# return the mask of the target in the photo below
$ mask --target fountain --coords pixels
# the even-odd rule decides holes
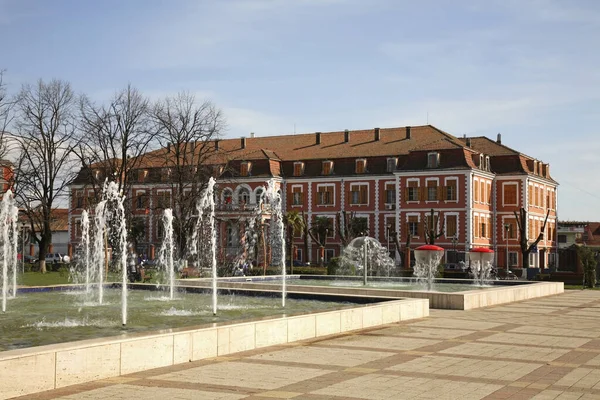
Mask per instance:
[[[16,275],[17,273],[17,232],[18,208],[13,204],[15,203],[12,191],[10,189],[5,193],[0,206],[0,222],[2,246],[2,312],[6,312],[7,298],[9,289],[8,274],[10,270],[12,273],[12,284],[11,297],[16,297],[17,289]]]
[[[119,192],[117,183],[108,181],[104,183],[103,194],[103,200],[99,202],[95,209],[94,220],[95,224],[94,243],[92,261],[94,263],[93,267],[98,283],[98,303],[103,305],[104,297],[104,272],[108,265],[108,249],[109,235],[113,242],[118,243],[117,253],[121,259],[119,261],[122,274],[121,301],[121,307],[122,325],[125,326],[127,322],[127,232],[125,216],[125,211],[123,203],[126,197]]]
[[[267,183],[267,188],[264,194],[268,200],[271,216],[271,222],[269,228],[269,237],[271,244],[272,253],[271,263],[281,267],[282,283],[282,302],[281,300],[282,307],[285,307],[286,297],[286,272],[285,259],[286,255],[285,242],[285,229],[283,220],[281,200],[281,195],[274,179],[270,179]]]
[[[89,215],[87,210],[82,210],[82,237],[81,241],[83,245],[83,255],[82,260],[84,264],[85,276],[85,291],[88,295],[91,291],[90,261],[90,246]]]
[[[419,283],[425,286],[427,291],[431,291],[433,288],[435,278],[438,273],[438,269],[441,260],[444,254],[443,248],[433,245],[424,245],[414,249],[415,258],[414,275]]]
[[[488,248],[472,248],[469,253],[469,259],[471,263],[471,273],[475,285],[482,286],[490,284],[493,279],[491,275],[492,271],[492,264],[494,257],[494,251]]]
[[[173,258],[174,250],[173,225],[173,216],[172,209],[169,208],[164,210],[163,216],[164,236],[162,245],[159,254],[159,263],[165,271],[167,278],[168,276],[169,292],[169,296],[171,300],[174,298],[174,292],[175,274]]]
[[[198,265],[200,265],[200,259],[201,253],[198,248],[199,234],[204,232],[204,222],[208,222],[208,227],[210,238],[210,244],[209,248],[212,274],[212,303],[213,315],[217,315],[217,272],[216,249],[217,243],[216,239],[215,212],[214,187],[216,182],[214,178],[210,177],[207,187],[202,193],[196,205],[196,209],[198,214],[195,228],[192,235],[190,246],[190,253],[193,255],[198,255]],[[205,211],[209,211],[207,221],[205,221]]]
[[[368,236],[361,236],[352,240],[344,250],[340,258],[338,272],[343,275],[362,275],[363,279],[363,285],[367,285],[368,276],[390,276],[390,272],[394,269],[395,265],[394,261],[389,256],[387,249],[376,239]]]

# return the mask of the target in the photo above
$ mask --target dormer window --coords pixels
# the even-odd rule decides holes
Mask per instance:
[[[333,161],[323,161],[322,164],[322,175],[331,175],[333,172]]]
[[[293,176],[302,176],[304,173],[304,163],[302,162],[294,162],[294,167]]]
[[[222,174],[224,169],[223,165],[214,165],[213,168],[213,173],[215,177],[220,177]]]
[[[139,170],[138,173],[138,182],[144,182],[147,178],[149,173],[150,172],[146,169],[142,170]]]
[[[355,170],[357,174],[362,174],[366,172],[366,168],[367,160],[365,159],[357,159],[355,165]]]
[[[479,168],[483,170],[485,169],[484,166],[484,156],[485,155],[481,154],[479,156]]]
[[[394,157],[392,158],[388,158],[387,161],[387,166],[386,171],[390,173],[395,171],[397,164],[398,159]]]
[[[170,180],[171,176],[171,169],[169,168],[162,168],[161,171],[161,181],[163,182],[167,182]]]
[[[487,156],[485,158],[485,169],[486,171],[490,171],[491,167],[490,166],[490,158],[491,157]]]
[[[427,168],[437,168],[439,167],[440,155],[438,152],[429,152],[427,156]]]
[[[100,169],[96,169],[95,171],[94,169],[94,176],[96,180],[101,180],[102,178],[102,171]]]
[[[240,171],[240,175],[243,176],[250,176],[251,174],[251,169],[252,165],[251,162],[242,162],[241,164]]]

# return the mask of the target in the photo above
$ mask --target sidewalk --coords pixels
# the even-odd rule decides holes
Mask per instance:
[[[431,310],[431,317],[341,336],[261,349],[237,354],[233,357],[221,357],[114,378],[23,397],[29,399],[207,399],[231,400],[244,399],[461,399],[536,399],[543,400],[600,399],[600,291],[568,291],[562,295],[472,311]]]

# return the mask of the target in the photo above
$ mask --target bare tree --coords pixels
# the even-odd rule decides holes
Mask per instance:
[[[45,84],[41,79],[35,86],[27,85],[23,86],[16,100],[16,109],[15,124],[17,131],[16,139],[19,151],[15,174],[17,196],[28,220],[33,238],[39,246],[39,260],[41,273],[46,273],[45,258],[49,246],[52,240],[51,221],[54,207],[63,195],[72,177],[73,165],[72,149],[76,138],[75,97],[69,83],[57,79]]]
[[[8,134],[7,129],[11,122],[13,117],[13,113],[14,99],[10,98],[6,89],[6,85],[4,82],[4,71],[0,69],[0,159],[3,159],[6,155],[8,151]]]
[[[208,165],[207,161],[212,157],[214,162],[217,151],[214,141],[220,138],[224,125],[224,119],[220,110],[208,101],[197,103],[195,97],[188,93],[182,92],[172,97],[168,97],[156,103],[152,110],[153,127],[157,133],[157,137],[163,149],[154,153],[162,162],[164,180],[171,186],[171,194],[174,219],[173,224],[175,236],[175,241],[180,257],[184,257],[188,247],[186,242],[196,222],[192,217],[199,196],[205,188],[211,176],[218,175],[219,171]],[[164,202],[158,206],[163,208],[170,206]]]
[[[518,214],[515,210],[514,213],[516,219],[519,232],[519,240],[520,248],[522,256],[522,265],[524,268],[531,252],[543,238],[544,233],[546,225],[549,215],[549,209],[547,212],[542,226],[539,233],[534,241],[530,245],[529,242],[528,233],[526,221],[527,221],[527,212],[525,208],[521,207]]]
[[[96,202],[99,200],[100,189],[106,179],[117,181],[119,190],[128,195],[131,185],[134,181],[132,174],[140,166],[143,161],[142,155],[152,147],[156,135],[150,130],[149,107],[149,101],[134,87],[129,84],[126,88],[116,93],[112,100],[107,105],[98,105],[94,103],[86,96],[82,96],[80,100],[80,113],[81,139],[77,154],[82,165],[81,173],[85,174],[86,181],[95,189]]]
[[[363,217],[357,217],[354,212],[341,211],[336,217],[338,227],[338,231],[343,247],[346,247],[354,238],[361,236],[366,236],[368,233],[368,220]]]

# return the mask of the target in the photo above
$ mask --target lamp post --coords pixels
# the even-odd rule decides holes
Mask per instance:
[[[457,242],[457,238],[456,233],[453,237],[452,235],[453,254],[453,261],[452,261],[455,265],[457,262],[457,255],[456,250]]]
[[[386,227],[387,231],[387,245],[388,255],[390,255],[390,238],[391,226],[389,223]]]
[[[508,240],[510,228],[510,224],[506,223],[504,225],[505,234],[506,250],[505,258],[506,256],[506,270],[509,271],[509,267],[508,248]]]

